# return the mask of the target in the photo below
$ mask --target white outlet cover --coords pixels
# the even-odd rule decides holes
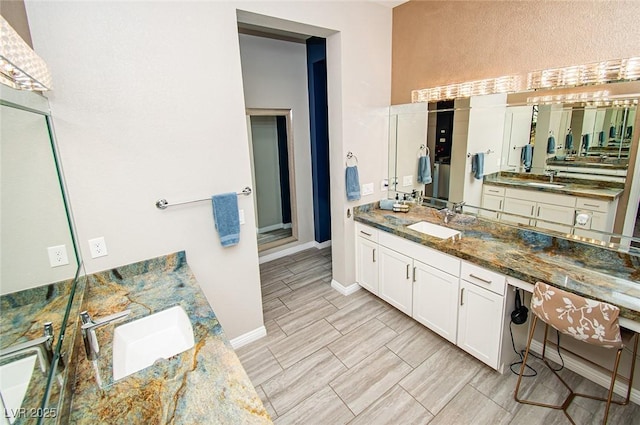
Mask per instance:
[[[108,253],[104,237],[98,237],[100,238],[95,238],[88,241],[92,258],[96,258],[109,255]]]
[[[51,267],[56,267],[65,265],[69,264],[68,256],[65,244],[57,246],[48,247],[48,254]]]
[[[362,185],[362,196],[371,195],[374,191],[374,184],[372,183],[367,183]]]
[[[412,186],[413,184],[413,175],[409,175],[407,176],[403,176],[403,186]]]

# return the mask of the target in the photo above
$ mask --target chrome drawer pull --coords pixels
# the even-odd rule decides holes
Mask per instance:
[[[600,206],[598,205],[584,203],[583,205],[586,206],[596,208],[600,208]]]
[[[410,268],[410,264],[407,264],[406,269],[406,279],[410,279],[409,272]]]
[[[360,233],[361,233],[367,236],[371,237],[372,235],[372,234],[365,232],[361,230]]]
[[[413,267],[413,277],[412,281],[415,282],[416,282],[416,271],[417,267]]]
[[[479,280],[488,284],[490,284],[493,282],[490,280],[488,280],[481,277],[477,276],[472,273],[469,276]]]
[[[462,288],[461,291],[461,296],[460,305],[463,306],[464,304],[464,289],[466,288]]]
[[[375,264],[376,260],[376,251],[375,247],[372,251],[373,261]]]

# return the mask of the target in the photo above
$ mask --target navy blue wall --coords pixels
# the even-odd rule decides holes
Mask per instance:
[[[326,55],[326,39],[313,37],[307,40],[307,63],[310,119],[310,130],[314,215],[315,242],[320,243],[331,239],[329,156],[328,117]]]
[[[276,116],[278,147],[279,172],[280,178],[281,200],[282,219],[282,223],[291,223],[291,201],[290,194],[289,171],[289,162],[287,140],[287,135],[286,116]]]

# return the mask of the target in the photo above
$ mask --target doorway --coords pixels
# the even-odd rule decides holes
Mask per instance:
[[[249,133],[249,145],[251,161],[252,183],[255,190],[255,216],[258,246],[259,252],[298,240],[298,228],[296,220],[295,177],[293,160],[294,156],[291,109],[255,109],[247,109],[247,126]]]

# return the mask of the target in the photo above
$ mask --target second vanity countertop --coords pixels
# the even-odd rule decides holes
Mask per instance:
[[[413,205],[408,213],[397,213],[377,208],[378,202],[354,208],[354,217],[356,221],[438,250],[494,271],[532,284],[542,281],[581,295],[611,303],[620,307],[621,317],[640,322],[640,257],[550,235],[523,228],[503,224],[464,214],[460,214],[444,226],[441,213],[437,210],[429,207]],[[426,221],[461,231],[462,238],[454,240],[436,238],[407,228],[407,226],[421,221]]]
[[[175,254],[122,267],[88,276],[84,307],[95,319],[130,308],[131,314],[122,322],[106,326],[96,331],[100,346],[99,371],[102,381],[102,388],[98,388],[92,363],[86,359],[81,337],[76,339],[77,369],[69,422],[75,424],[123,423],[134,424],[214,424],[272,424],[268,414],[187,264],[184,251]],[[182,306],[192,322],[195,344],[192,348],[113,383],[111,366],[113,330],[116,326],[176,305]]]
[[[531,182],[549,183],[549,179],[541,180],[543,176],[539,175],[525,175],[522,173],[516,173],[503,172],[485,176],[483,184],[535,191],[562,194],[580,197],[605,200],[610,202],[620,197],[623,192],[623,187],[618,184],[609,182],[587,181],[578,179],[558,177],[555,178],[553,184],[560,184],[564,186],[560,188],[533,186]]]

